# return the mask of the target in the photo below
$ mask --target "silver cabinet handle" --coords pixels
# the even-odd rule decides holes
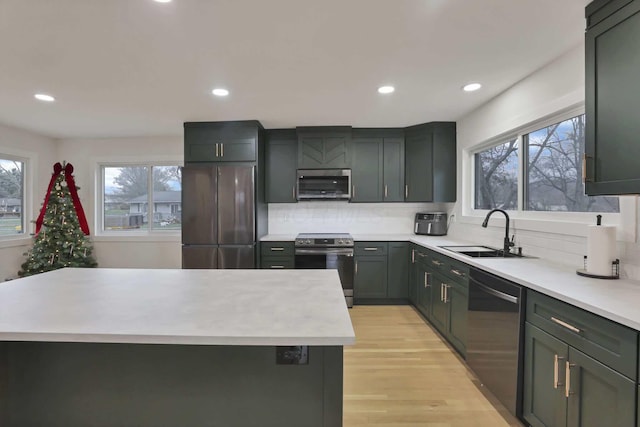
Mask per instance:
[[[352,197],[355,198],[356,196],[355,185],[352,185]]]
[[[436,260],[432,260],[432,263],[438,266],[441,266],[443,263]]]
[[[271,247],[271,251],[284,251],[284,247]]]
[[[575,367],[577,365],[573,364],[566,360],[565,364],[566,368],[565,377],[565,397],[568,398],[575,393],[571,391],[571,384],[570,386],[571,378],[571,367]]]
[[[444,301],[444,284],[441,284],[441,291],[440,300],[441,302]]]
[[[216,157],[219,157],[219,143],[217,143],[215,144],[216,150]]]
[[[412,249],[411,261],[413,265],[414,262],[415,264],[415,249]]]
[[[443,301],[444,303],[448,303],[448,289],[450,286],[451,285],[443,284],[444,292],[444,297]]]
[[[292,187],[292,199],[295,200],[296,198],[296,189],[295,185],[293,186]]]
[[[221,148],[220,153],[221,151],[221,155],[219,156],[224,157],[224,143],[220,143]]]
[[[554,317],[551,317],[551,321],[559,325],[576,333],[581,334],[582,332],[580,329],[568,323]]]
[[[355,265],[355,273],[357,276],[358,270],[358,263],[356,260]]]
[[[454,274],[458,276],[464,276],[464,273],[461,272],[455,269],[451,269],[450,271]]]
[[[271,265],[270,268],[273,269],[283,269],[286,268],[282,265]]]
[[[406,185],[405,186],[405,198],[407,198],[409,193],[409,188],[408,184]]]
[[[554,389],[556,389],[560,386],[564,384],[559,382],[559,361],[564,359],[563,357],[559,357],[556,353],[554,356],[554,380],[553,385]]]
[[[427,272],[425,272],[424,275],[424,287],[427,288],[431,285],[428,284],[428,277],[429,273]]]
[[[384,187],[384,197],[387,198],[388,196],[388,185],[385,184]]]
[[[367,251],[376,251],[379,249],[376,247],[365,247],[364,250]]]

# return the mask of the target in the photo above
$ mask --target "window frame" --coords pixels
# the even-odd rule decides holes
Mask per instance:
[[[147,190],[151,189],[153,184],[153,167],[170,166],[183,167],[183,161],[163,159],[157,160],[141,160],[129,159],[125,161],[104,159],[96,162],[96,181],[95,218],[94,225],[96,240],[138,241],[146,239],[154,241],[174,241],[181,237],[181,228],[166,230],[152,227],[151,223],[147,229],[141,229],[125,231],[117,230],[108,230],[104,228],[105,212],[104,208],[105,194],[105,168],[132,167],[147,167]],[[153,206],[153,191],[147,191],[147,207]]]
[[[6,247],[11,246],[17,242],[21,242],[32,239],[33,228],[32,221],[26,218],[32,214],[33,198],[33,172],[36,163],[35,154],[16,150],[11,150],[4,147],[0,149],[0,158],[5,160],[18,161],[23,164],[22,179],[22,193],[21,222],[22,232],[14,235],[0,235],[0,247]]]
[[[462,222],[480,224],[490,210],[484,209],[475,209],[475,154],[517,137],[518,149],[518,201],[516,210],[507,210],[511,219],[515,219],[514,225],[520,230],[536,231],[567,235],[586,236],[587,230],[585,225],[595,224],[595,218],[598,212],[535,211],[524,209],[524,203],[526,179],[525,168],[526,157],[524,143],[525,135],[585,113],[585,108],[583,103],[577,106],[559,111],[509,131],[463,150],[462,163],[463,174],[462,179]],[[603,212],[603,224],[618,226],[618,240],[629,241],[635,241],[636,235],[635,225],[636,211],[636,196],[619,196],[620,213]],[[498,219],[492,222],[495,226],[504,227],[504,220]]]

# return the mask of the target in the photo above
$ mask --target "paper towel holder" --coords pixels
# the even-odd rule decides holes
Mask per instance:
[[[586,269],[587,263],[587,257],[585,254],[584,259],[584,269],[578,269],[576,272],[578,275],[591,278],[606,279],[620,279],[620,259],[615,259],[612,263],[612,275],[600,275],[588,273]]]

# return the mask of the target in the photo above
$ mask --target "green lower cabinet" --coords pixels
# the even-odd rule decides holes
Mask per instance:
[[[364,257],[356,257],[355,263],[354,286],[354,300],[373,298],[386,298],[387,294],[387,256],[376,256]]]
[[[415,285],[416,289],[416,303],[415,305],[422,314],[427,318],[431,318],[431,286],[430,281],[432,278],[429,273],[427,265],[419,261],[416,265]]]
[[[452,281],[447,287],[445,291],[445,301],[448,306],[447,333],[447,337],[451,344],[464,356],[466,353],[467,331],[468,295],[468,290],[464,287]]]
[[[388,267],[387,290],[387,298],[392,299],[401,299],[406,300],[409,295],[409,260],[410,252],[408,242],[388,242]]]
[[[262,257],[260,263],[262,269],[295,269],[295,261],[293,257]]]
[[[635,382],[540,329],[527,322],[525,326],[525,341],[523,417],[532,427],[597,427],[601,426],[614,427],[634,427],[636,422],[636,387]]]
[[[430,287],[431,293],[431,313],[430,322],[444,335],[446,335],[448,312],[448,307],[445,301],[444,296],[446,281],[440,274],[434,273],[429,273],[431,285]]]

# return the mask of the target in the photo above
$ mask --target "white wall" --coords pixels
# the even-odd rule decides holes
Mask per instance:
[[[98,179],[98,163],[112,161],[125,162],[148,161],[170,161],[183,164],[183,136],[169,137],[110,138],[98,139],[72,139],[59,141],[59,156],[74,165],[74,176],[80,189],[79,194],[92,232],[96,258],[100,267],[113,268],[181,268],[181,240],[179,235],[171,237],[162,236],[140,237],[117,237],[100,235],[100,225],[96,223],[96,201],[99,194]]]
[[[463,163],[463,151],[484,142],[584,102],[584,45],[579,45],[555,61],[535,72],[500,95],[457,122],[458,166],[458,202],[453,210],[459,219],[462,214],[463,187],[470,165]],[[540,231],[518,230],[518,219],[511,224],[515,226],[516,244],[524,248],[525,253],[577,268],[581,268],[583,264],[583,257],[586,253],[586,227],[571,226],[576,230],[575,235],[562,234]],[[493,217],[490,223],[496,225],[483,229],[477,223],[453,222],[450,231],[450,236],[466,240],[501,247],[504,236],[504,222]],[[640,280],[640,246],[634,242],[618,242],[618,256],[621,258],[622,275]],[[640,221],[636,218],[636,225]]]
[[[54,140],[22,130],[8,126],[0,125],[0,152],[30,159],[26,177],[27,194],[32,194],[31,198],[27,200],[24,211],[28,224],[28,235],[13,240],[0,242],[0,281],[9,278],[16,277],[21,264],[27,259],[22,255],[30,246],[32,242],[29,233],[33,231],[33,225],[28,222],[37,218],[53,169],[53,164],[61,160],[56,156],[57,145]]]

